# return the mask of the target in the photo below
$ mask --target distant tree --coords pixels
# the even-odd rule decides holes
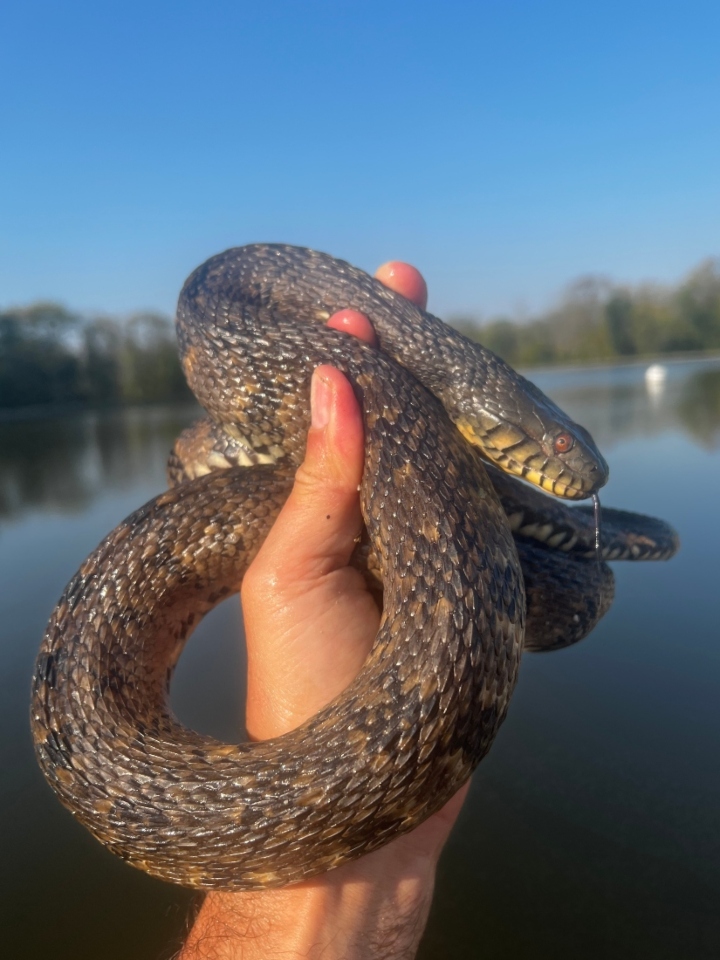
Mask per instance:
[[[520,346],[523,335],[523,328],[506,319],[502,318],[485,324],[481,329],[479,335],[481,342],[511,364],[519,362]]]
[[[86,394],[91,401],[105,404],[119,401],[123,398],[121,378],[121,359],[123,340],[123,333],[117,322],[110,317],[96,317],[88,322],[83,330],[84,342],[84,365]]]
[[[17,407],[36,404],[91,403],[140,403],[185,400],[191,397],[180,366],[173,324],[168,318],[158,314],[137,314],[124,323],[110,317],[93,317],[85,320],[57,304],[42,303],[0,313],[0,408]]]
[[[188,399],[191,395],[180,366],[176,339],[173,324],[167,317],[152,313],[143,313],[132,316],[127,324],[121,354],[120,372],[122,397],[129,402],[153,402]]]
[[[588,361],[675,352],[720,349],[720,259],[711,259],[700,265],[675,291],[655,286],[645,286],[634,289],[614,286],[605,278],[585,277],[570,285],[557,307],[522,325],[504,318],[479,324],[468,318],[453,322],[454,326],[486,345],[511,363],[524,366],[573,361]]]
[[[705,349],[720,348],[720,259],[708,259],[695,269],[681,286],[677,294],[678,313],[688,330],[688,338],[693,340],[694,346],[690,349]]]
[[[618,292],[612,295],[605,305],[605,313],[610,342],[615,353],[621,356],[629,356],[637,353],[637,346],[634,333],[634,306],[631,297],[627,294]]]
[[[0,406],[16,407],[39,403],[65,403],[82,399],[79,360],[73,349],[73,342],[79,326],[79,318],[58,304],[40,303],[30,307],[7,311],[0,315]]]

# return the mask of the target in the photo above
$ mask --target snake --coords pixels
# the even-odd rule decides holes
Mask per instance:
[[[153,876],[197,889],[249,890],[290,884],[336,868],[411,830],[440,808],[469,777],[488,751],[507,713],[523,650],[553,650],[576,642],[590,631],[612,602],[613,574],[596,556],[593,510],[569,504],[596,495],[608,478],[607,465],[589,433],[503,360],[353,266],[316,251],[279,244],[253,244],[213,256],[190,275],[180,294],[176,320],[182,367],[207,416],[178,437],[169,460],[170,487],[118,525],[78,568],[52,613],[36,663],[32,686],[31,727],[38,764],[62,803],[112,852]],[[173,714],[168,699],[173,669],[194,626],[219,602],[236,591],[290,490],[306,444],[311,372],[326,362],[343,371],[354,388],[365,424],[365,465],[359,493],[365,529],[355,560],[375,586],[382,610],[379,631],[363,668],[346,690],[296,730],[262,742],[224,743],[186,728]],[[677,550],[677,534],[660,520],[604,509],[600,549],[603,559],[662,559]],[[330,315],[351,307],[369,316],[380,342],[375,347],[325,325]]]

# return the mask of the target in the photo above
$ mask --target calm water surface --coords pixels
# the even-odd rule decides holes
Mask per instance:
[[[590,638],[575,648],[549,655],[526,656],[507,722],[474,780],[471,796],[441,864],[436,897],[421,956],[494,960],[716,959],[720,954],[720,565],[717,554],[720,537],[720,361],[668,363],[665,384],[649,391],[640,366],[536,374],[535,381],[593,433],[612,467],[604,503],[663,516],[678,527],[683,551],[670,564],[616,565],[617,602]],[[198,414],[193,409],[148,409],[0,423],[0,850],[0,927],[6,956],[63,960],[155,960],[170,957],[180,941],[192,895],[132,870],[109,855],[58,805],[34,764],[28,728],[29,678],[44,625],[67,580],[104,534],[134,508],[164,488],[164,459],[175,435]],[[174,706],[184,721],[220,738],[237,738],[243,685],[239,608],[233,599],[220,606],[199,629],[183,656],[173,690]]]

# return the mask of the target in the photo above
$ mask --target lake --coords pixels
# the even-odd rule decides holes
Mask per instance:
[[[715,960],[720,954],[720,508],[720,358],[668,363],[664,381],[646,382],[645,365],[535,372],[531,379],[591,431],[611,466],[611,479],[601,498],[606,505],[657,515],[671,522],[681,534],[682,550],[670,563],[614,564],[618,592],[612,609],[588,639],[566,651],[524,657],[518,688],[496,744],[474,777],[471,795],[442,860],[432,914],[420,956],[501,960],[647,960]],[[153,408],[0,421],[0,832],[0,924],[5,955],[30,960],[168,960],[179,947],[193,895],[134,871],[105,852],[58,804],[35,764],[28,727],[30,675],[46,621],[67,580],[104,535],[136,507],[165,488],[165,458],[174,438],[198,413],[197,409]],[[194,636],[181,660],[172,694],[174,707],[186,724],[228,740],[238,737],[243,681],[241,618],[236,597],[213,611]]]

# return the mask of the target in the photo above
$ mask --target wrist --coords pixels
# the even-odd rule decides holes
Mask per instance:
[[[326,875],[284,888],[247,893],[210,892],[205,900],[179,960],[272,960],[276,957],[288,960],[407,960],[414,957],[424,928],[431,903],[437,856],[394,857],[391,845],[359,862],[348,864]],[[394,843],[404,844],[404,837]]]

